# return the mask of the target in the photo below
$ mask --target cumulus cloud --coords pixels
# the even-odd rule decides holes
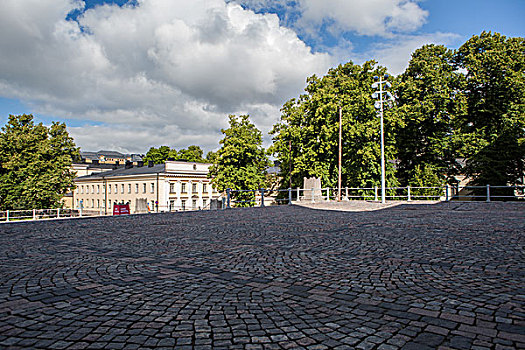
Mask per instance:
[[[32,106],[34,113],[91,121],[84,127],[69,128],[81,148],[92,150],[110,148],[133,152],[145,151],[149,146],[167,144],[177,148],[196,143],[208,149],[215,148],[228,114],[250,113],[257,125],[266,131],[279,119],[279,108],[285,100],[298,94],[304,86],[305,78],[312,74],[323,74],[335,61],[327,54],[313,52],[292,30],[280,25],[275,14],[257,14],[234,3],[227,3],[222,0],[142,0],[135,6],[104,5],[87,10],[75,21],[65,19],[72,10],[82,9],[82,2],[70,0],[3,0],[0,15],[0,95],[24,101]]]
[[[386,66],[391,74],[397,75],[403,72],[408,67],[408,63],[411,58],[412,53],[417,49],[427,44],[445,45],[446,46],[453,44],[460,38],[458,35],[450,33],[431,33],[433,34],[415,35],[405,35],[397,37],[395,40],[385,43],[378,44],[364,55],[360,55],[360,60],[363,61],[367,60],[373,57],[378,61],[380,65]]]
[[[349,31],[362,35],[372,36],[376,35],[390,37],[395,33],[409,32],[417,29],[424,24],[429,12],[424,10],[418,5],[419,0],[298,0],[294,1],[286,0],[231,0],[242,4],[247,7],[259,10],[269,8],[290,10],[295,13],[294,19],[290,25],[310,36],[315,36],[323,26],[334,35]]]

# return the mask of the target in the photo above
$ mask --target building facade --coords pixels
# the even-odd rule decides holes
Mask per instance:
[[[75,181],[76,188],[73,192],[73,208],[94,211],[111,214],[114,204],[129,203],[131,213],[189,210],[206,209],[210,204],[211,200],[219,198],[220,194],[213,188],[208,175],[208,168],[212,164],[175,161],[169,161],[159,165],[134,166],[77,177]]]
[[[80,151],[80,153],[83,163],[87,163],[108,164],[119,164],[123,165],[127,162],[131,162],[135,164],[140,161],[142,161],[143,155],[137,154],[124,154],[119,152],[113,151],[109,151],[101,150],[97,152]]]

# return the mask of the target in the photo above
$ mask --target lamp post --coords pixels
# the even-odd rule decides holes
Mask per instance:
[[[381,149],[381,203],[386,203],[385,180],[385,166],[384,143],[383,103],[390,100],[391,102],[394,99],[391,93],[383,89],[383,85],[386,88],[390,88],[391,84],[385,80],[390,76],[387,74],[381,77],[375,76],[374,77],[375,82],[372,84],[372,88],[380,90],[373,93],[372,97],[379,100],[373,105],[379,110],[380,118]],[[385,97],[382,95],[386,95]]]

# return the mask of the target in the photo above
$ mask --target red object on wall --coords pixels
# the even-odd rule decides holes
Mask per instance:
[[[122,205],[114,205],[113,211],[113,215],[129,215],[130,213],[130,211],[129,204],[126,204]]]

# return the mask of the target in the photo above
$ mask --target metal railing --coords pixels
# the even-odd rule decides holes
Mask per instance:
[[[484,200],[488,202],[495,200],[512,200],[525,201],[525,186],[520,185],[508,186],[453,186],[448,185],[439,187],[426,186],[389,187],[385,189],[386,193],[385,198],[389,200],[411,201],[418,200],[448,201],[453,200]],[[227,189],[225,208],[240,206],[264,206],[272,204],[291,204],[295,202],[314,202],[339,200],[338,195],[338,188],[290,188],[286,189],[263,189],[249,190]],[[347,201],[354,200],[362,200],[379,201],[381,191],[380,187],[343,187],[341,191],[341,200]],[[252,192],[252,196],[246,196],[242,199],[237,199],[239,195]]]
[[[87,216],[91,216],[94,214],[92,212],[73,209],[66,209],[58,208],[56,209],[41,209],[19,210],[12,210],[0,211],[0,222],[24,221],[25,220],[37,220],[56,219]]]

